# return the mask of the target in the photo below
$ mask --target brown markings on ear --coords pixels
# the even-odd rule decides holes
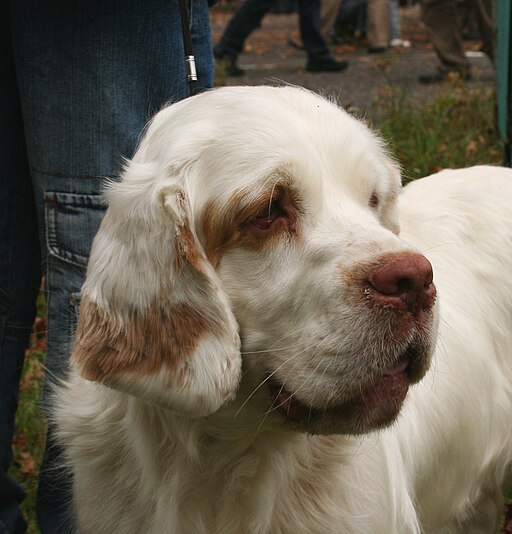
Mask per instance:
[[[208,202],[203,211],[201,219],[201,226],[205,244],[204,248],[207,257],[213,266],[217,267],[223,254],[228,250],[236,247],[257,251],[271,245],[273,241],[282,237],[283,233],[296,235],[298,233],[297,218],[302,209],[297,195],[284,184],[279,184],[270,191],[265,191],[251,202],[246,204],[247,192],[242,191],[232,197],[226,206],[215,202]],[[272,201],[278,201],[285,216],[282,220],[277,221],[270,230],[263,232],[258,232],[251,229],[249,221],[267,210]]]
[[[181,269],[183,259],[198,273],[205,274],[205,267],[204,265],[205,259],[203,255],[196,245],[196,240],[193,235],[191,230],[187,223],[186,223],[178,228],[178,232],[176,262],[178,263],[177,270]]]
[[[123,321],[99,307],[96,303],[85,297],[83,297],[73,357],[83,376],[88,379],[105,383],[115,382],[116,378],[126,374],[142,376],[155,373],[163,367],[173,370],[190,356],[203,334],[207,332],[217,334],[222,330],[221,326],[207,319],[189,305],[185,303],[174,304],[156,303],[146,310],[133,311],[129,318]]]

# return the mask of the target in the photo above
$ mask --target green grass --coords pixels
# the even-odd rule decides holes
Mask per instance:
[[[35,512],[35,503],[39,466],[43,454],[46,428],[45,420],[39,404],[43,383],[45,350],[45,333],[46,323],[44,318],[45,308],[44,302],[41,297],[38,301],[38,316],[34,325],[34,329],[26,355],[20,383],[19,404],[16,416],[16,429],[13,441],[13,465],[8,473],[18,481],[25,490],[27,495],[21,506],[23,512],[29,524],[28,534],[38,534],[39,530],[36,525]]]
[[[454,80],[453,84],[431,103],[424,104],[413,100],[406,91],[398,93],[391,91],[385,96],[380,97],[370,109],[368,115],[371,119],[371,124],[385,137],[398,160],[402,164],[404,183],[433,173],[445,168],[458,168],[481,164],[502,164],[502,148],[495,123],[495,92],[489,88],[473,89]]]
[[[494,111],[495,103],[494,92],[487,88],[473,89],[455,82],[449,88],[431,103],[425,104],[413,101],[405,92],[389,91],[387,95],[379,98],[368,112],[371,125],[383,135],[403,168],[405,182],[433,173],[443,168],[464,167],[477,164],[501,164],[502,149],[495,126]],[[39,317],[27,356],[20,391],[20,403],[16,419],[17,429],[13,445],[15,462],[10,472],[25,488],[28,495],[23,505],[23,510],[29,522],[29,534],[35,534],[39,532],[35,524],[34,506],[39,462],[43,451],[45,424],[38,403],[41,390],[44,355],[44,303],[39,301]],[[512,532],[512,522],[507,526],[501,527],[500,532]],[[512,487],[508,495],[508,502],[512,507]]]

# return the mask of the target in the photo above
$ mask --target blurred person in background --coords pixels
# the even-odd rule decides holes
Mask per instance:
[[[420,0],[422,8],[422,19],[426,26],[429,37],[439,60],[439,66],[434,73],[420,76],[419,81],[424,84],[437,83],[442,82],[454,74],[467,82],[472,79],[471,67],[468,59],[465,55],[463,45],[463,25],[461,19],[460,1],[456,0]],[[482,41],[482,50],[493,62],[495,47],[495,28],[493,0],[469,0],[472,2]]]
[[[245,41],[254,30],[259,27],[263,18],[274,4],[276,0],[244,0],[230,20],[220,40],[214,47],[214,55],[217,60],[225,65],[226,71],[229,75],[240,76],[245,73],[238,65],[238,55],[242,53]],[[321,32],[320,11],[320,0],[298,0],[298,9],[301,38],[308,57],[306,65],[306,70],[314,72],[329,71],[342,71],[348,66],[348,62],[335,59],[331,53]]]

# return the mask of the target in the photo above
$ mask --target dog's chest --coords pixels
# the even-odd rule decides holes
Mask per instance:
[[[242,532],[282,534],[293,532],[321,532],[326,534],[344,532],[364,532],[371,524],[371,531],[377,533],[401,532],[395,517],[389,514],[389,494],[385,491],[375,491],[380,485],[374,483],[377,475],[373,475],[373,485],[361,483],[366,474],[353,469],[353,464],[344,468],[343,458],[347,452],[342,449],[338,451],[328,442],[328,446],[310,447],[297,446],[297,450],[274,448],[271,455],[261,451],[250,451],[233,461],[232,465],[216,470],[212,462],[208,465],[208,472],[184,471],[174,478],[172,493],[169,497],[169,501],[177,504],[173,508],[173,521],[179,532],[238,534]],[[170,512],[168,508],[163,511],[164,516]],[[183,487],[187,487],[189,491],[183,494]],[[183,496],[176,502],[176,494]],[[380,508],[379,513],[375,515],[375,508]],[[372,524],[376,516],[378,521]]]

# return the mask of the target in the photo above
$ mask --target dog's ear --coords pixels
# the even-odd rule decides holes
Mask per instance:
[[[203,416],[213,412],[234,395],[238,387],[241,371],[240,343],[237,324],[218,276],[206,257],[192,224],[191,205],[182,180],[165,169],[165,179],[157,178],[155,166],[131,162],[125,172],[121,183],[112,185],[107,194],[109,207],[93,244],[86,281],[82,290],[82,299],[73,356],[74,367],[86,378],[134,395],[160,406],[194,417]]]

